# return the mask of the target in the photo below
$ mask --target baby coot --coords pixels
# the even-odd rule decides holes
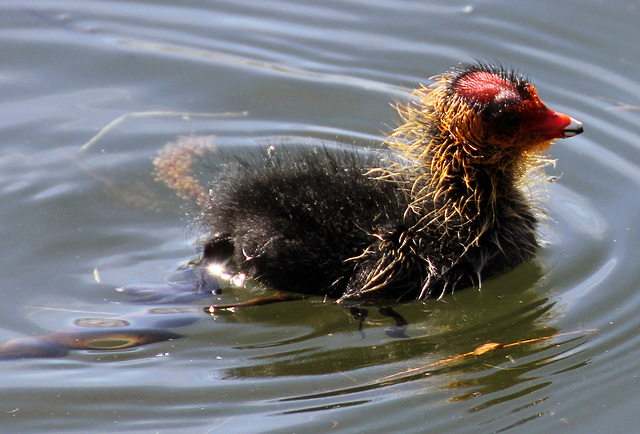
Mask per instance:
[[[388,151],[375,154],[319,148],[300,156],[283,153],[228,165],[213,181],[197,223],[206,236],[203,257],[203,266],[226,266],[266,286],[284,291],[323,296],[343,302],[409,301],[441,296],[469,286],[479,286],[482,281],[531,259],[538,246],[536,239],[537,208],[527,187],[533,173],[548,161],[540,155],[557,139],[574,136],[583,132],[581,122],[545,107],[529,80],[503,67],[484,63],[467,64],[437,77],[433,86],[415,89],[408,104],[398,108],[403,123],[387,138]]]

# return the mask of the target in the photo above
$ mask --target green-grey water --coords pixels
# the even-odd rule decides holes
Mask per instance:
[[[638,2],[408,1],[222,1],[15,1],[0,4],[0,225],[4,247],[0,255],[0,343],[46,336],[77,336],[87,324],[138,331],[149,339],[143,345],[118,349],[65,349],[64,354],[0,360],[0,431],[141,432],[633,432],[640,422],[638,411],[640,243],[640,161],[639,8]],[[211,318],[200,310],[206,304],[244,299],[256,294],[228,287],[219,297],[163,301],[132,297],[116,289],[123,287],[155,288],[184,278],[178,269],[198,254],[184,204],[153,178],[151,160],[163,145],[188,135],[211,136],[217,150],[201,168],[206,179],[222,156],[247,153],[274,143],[284,148],[319,142],[375,147],[398,121],[390,102],[406,101],[407,91],[458,64],[475,58],[500,61],[529,75],[547,105],[583,121],[586,133],[554,145],[549,156],[557,160],[544,204],[548,217],[541,230],[543,247],[535,261],[483,285],[482,290],[463,291],[442,300],[407,304],[396,309],[409,323],[405,340],[387,335],[392,321],[372,310],[361,333],[346,309],[314,299],[241,309]],[[506,345],[529,341],[476,356],[459,357],[490,341]],[[79,150],[102,129],[123,116],[122,120],[83,151]]]

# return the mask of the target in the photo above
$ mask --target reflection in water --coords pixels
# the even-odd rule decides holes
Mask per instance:
[[[130,348],[147,344],[180,338],[182,336],[167,330],[155,329],[115,330],[94,330],[83,332],[71,328],[53,333],[45,336],[14,339],[0,346],[0,360],[21,359],[26,358],[61,357],[65,356],[72,350],[112,350]]]
[[[382,344],[376,337],[381,328],[388,328],[390,321],[381,316],[371,316],[364,330],[365,336],[359,344],[341,345],[341,338],[355,335],[357,331],[354,322],[345,321],[343,326],[331,326],[336,343],[331,345],[332,336],[323,336],[321,312],[317,317],[307,315],[303,323],[308,326],[317,325],[317,330],[310,331],[303,338],[259,343],[236,347],[241,351],[251,351],[270,346],[269,356],[256,358],[244,364],[215,373],[217,379],[281,378],[332,375],[344,379],[339,386],[330,381],[326,391],[316,389],[311,393],[284,397],[279,401],[304,403],[298,412],[321,410],[338,405],[358,405],[352,399],[363,392],[395,386],[404,383],[428,380],[424,387],[437,387],[444,390],[461,390],[461,394],[448,398],[452,402],[466,400],[513,388],[517,391],[485,402],[470,409],[476,411],[513,398],[526,395],[549,385],[548,376],[541,377],[533,372],[569,357],[583,341],[581,337],[590,331],[557,334],[559,330],[549,325],[558,312],[554,301],[540,297],[532,289],[520,290],[510,287],[510,281],[524,282],[520,288],[530,288],[540,276],[540,270],[533,263],[489,284],[480,293],[473,290],[458,294],[454,303],[429,301],[401,306],[396,309],[409,321],[408,339],[390,339]],[[259,307],[236,311],[236,318],[261,328],[290,322],[293,327],[301,319],[294,315],[287,321],[279,316],[270,321],[268,315],[260,312]],[[509,297],[501,296],[508,290]]]
[[[588,331],[557,334],[558,330],[550,325],[559,311],[553,300],[541,297],[531,288],[540,277],[540,269],[534,264],[530,264],[486,285],[481,292],[472,290],[454,295],[453,303],[430,301],[397,306],[397,311],[408,320],[408,339],[379,339],[394,322],[372,310],[364,329],[364,338],[353,339],[358,335],[357,322],[344,320],[341,324],[326,324],[326,309],[298,309],[294,306],[282,310],[270,305],[239,309],[231,316],[215,316],[216,322],[229,317],[243,323],[249,323],[257,330],[282,327],[310,327],[303,336],[260,340],[254,343],[237,344],[235,348],[241,353],[246,353],[240,366],[223,369],[210,375],[217,380],[230,380],[279,378],[281,382],[288,378],[314,384],[310,391],[282,397],[277,401],[290,403],[281,414],[305,413],[367,404],[380,393],[367,393],[383,389],[388,394],[404,384],[420,382],[411,393],[420,394],[423,390],[434,388],[461,392],[448,398],[451,403],[483,397],[488,398],[469,409],[478,411],[515,398],[525,396],[550,385],[549,375],[534,373],[574,355]],[[570,370],[582,366],[586,362],[577,362]],[[519,289],[511,287],[514,281],[520,282]],[[314,303],[307,299],[295,303]],[[312,377],[323,378],[316,383]],[[332,334],[325,334],[328,326]],[[296,315],[297,309],[305,314]]]
[[[66,356],[71,350],[116,350],[135,347],[147,344],[181,338],[183,336],[166,329],[186,326],[195,322],[201,317],[201,310],[187,307],[181,308],[164,308],[146,309],[140,312],[117,318],[79,318],[74,320],[72,325],[68,327],[43,336],[18,338],[0,345],[0,360],[27,358],[58,357]]]
[[[71,350],[119,350],[159,342],[181,338],[180,334],[167,330],[192,324],[204,317],[202,309],[184,304],[211,296],[218,288],[212,284],[203,286],[191,269],[181,274],[185,280],[173,283],[138,285],[118,289],[119,292],[139,298],[130,303],[147,305],[146,309],[119,317],[105,317],[77,318],[72,321],[72,325],[44,336],[17,338],[0,345],[0,360],[27,358],[65,357]],[[164,304],[172,304],[172,307],[157,307]],[[55,310],[44,306],[43,310]]]
[[[370,347],[366,345],[370,334],[392,326],[393,321],[372,309],[364,329],[364,337],[360,345],[334,348],[323,346],[324,350],[310,352],[293,356],[275,357],[267,363],[238,368],[228,371],[227,378],[263,377],[285,375],[295,372],[300,375],[321,375],[334,372],[337,365],[344,372],[356,370],[369,365],[373,359],[377,363],[382,360],[389,364],[417,359],[424,366],[425,356],[432,357],[437,354],[439,359],[472,351],[484,343],[497,342],[505,344],[554,334],[558,330],[545,324],[555,303],[546,298],[541,298],[532,289],[522,290],[508,286],[514,279],[518,281],[520,288],[530,288],[540,276],[540,271],[535,264],[529,264],[485,285],[481,291],[471,289],[452,295],[456,299],[449,302],[426,301],[422,303],[411,303],[394,308],[408,321],[407,339],[389,339],[382,345],[375,339],[376,345]],[[294,314],[289,318],[278,317],[271,320],[267,314],[259,312],[259,308],[240,310],[234,315],[242,322],[260,322],[264,327],[271,323],[322,327],[322,312],[318,312],[318,317],[308,316],[303,320]],[[254,345],[244,345],[242,349],[251,349],[268,345],[275,347],[289,345],[290,341],[286,340],[281,342],[261,342]],[[357,333],[357,324],[346,321],[334,333]],[[510,297],[502,297],[507,290]]]

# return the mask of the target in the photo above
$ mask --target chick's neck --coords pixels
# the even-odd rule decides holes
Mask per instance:
[[[466,239],[463,244],[475,244],[484,231],[508,210],[528,211],[522,196],[520,185],[530,167],[536,166],[541,159],[532,154],[490,143],[479,124],[481,120],[478,114],[462,100],[447,94],[445,88],[428,89],[423,87],[413,93],[419,102],[399,109],[404,122],[391,136],[388,143],[402,158],[402,163],[393,163],[387,175],[401,181],[410,200],[407,215],[412,214],[418,219],[413,228],[420,231],[436,227],[444,234],[449,235],[453,232]]]

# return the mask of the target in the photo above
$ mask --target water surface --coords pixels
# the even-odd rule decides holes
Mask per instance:
[[[1,4],[0,49],[4,60],[0,69],[0,191],[3,250],[0,254],[2,285],[0,341],[80,330],[84,320],[108,319],[151,336],[145,345],[109,350],[69,350],[57,356],[1,360],[5,374],[0,381],[3,431],[90,431],[297,432],[501,432],[628,432],[638,424],[639,268],[640,186],[638,5],[634,2],[530,2],[304,1],[41,1],[7,1]],[[407,92],[431,76],[473,58],[502,61],[529,75],[547,105],[583,121],[586,134],[555,144],[550,155],[557,160],[545,205],[549,218],[542,230],[544,245],[536,260],[475,290],[462,291],[440,302],[413,303],[396,308],[411,323],[405,340],[387,335],[392,321],[371,310],[362,334],[346,309],[316,299],[244,309],[212,319],[199,310],[217,297],[184,299],[167,305],[158,300],[136,301],[116,288],[179,282],[185,275],[177,269],[196,256],[195,235],[188,227],[188,207],[153,179],[151,159],[164,144],[186,135],[214,136],[218,152],[209,156],[212,167],[225,155],[252,152],[271,143],[285,148],[321,141],[375,148],[398,121],[390,102],[406,100]],[[488,342],[507,344],[528,341],[480,355],[459,357]],[[82,153],[79,148],[112,121],[130,114]],[[230,287],[219,296],[224,302],[253,295]],[[189,112],[191,116],[141,116],[142,112]]]

